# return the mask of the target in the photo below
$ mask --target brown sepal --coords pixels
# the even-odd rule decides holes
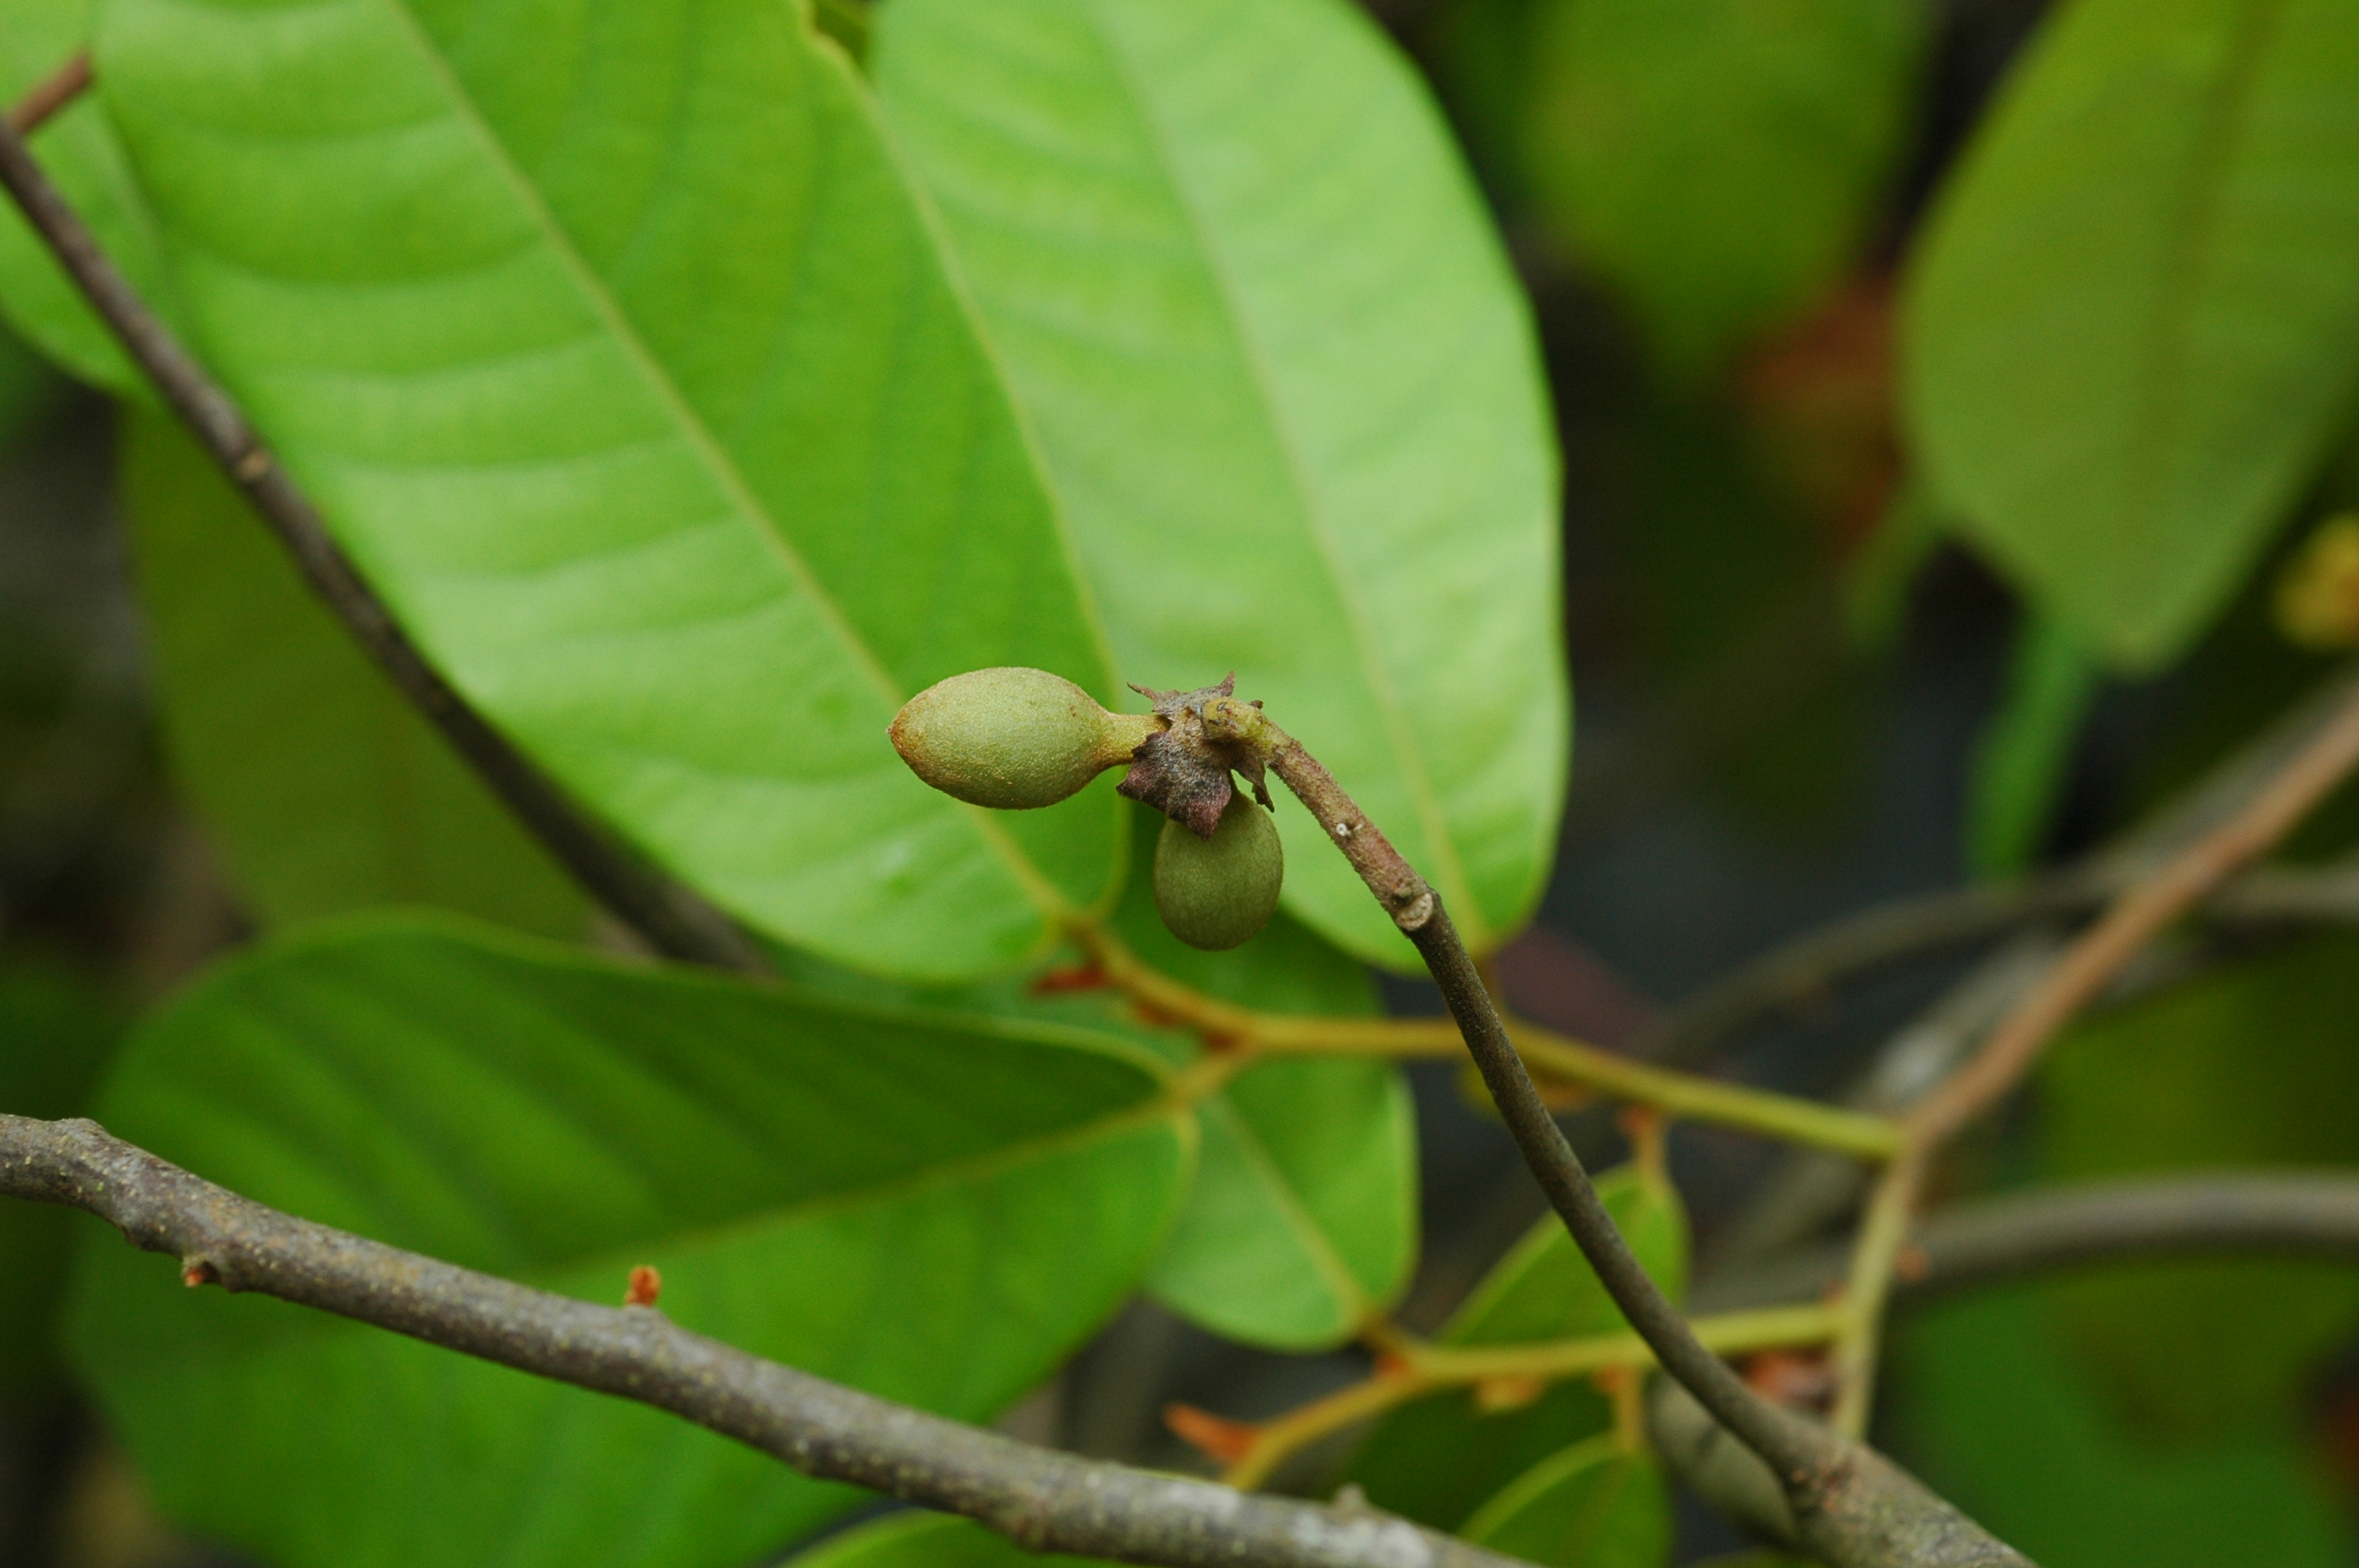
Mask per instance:
[[[1230,770],[1242,771],[1253,784],[1255,797],[1265,806],[1270,806],[1261,760],[1208,737],[1201,718],[1203,704],[1212,697],[1234,696],[1235,676],[1233,671],[1219,685],[1185,692],[1132,687],[1152,703],[1154,711],[1169,728],[1146,739],[1134,754],[1134,763],[1117,787],[1119,794],[1158,808],[1203,838],[1211,838],[1234,791]]]

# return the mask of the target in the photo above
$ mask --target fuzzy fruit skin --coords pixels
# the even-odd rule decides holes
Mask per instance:
[[[1158,841],[1153,873],[1157,906],[1168,928],[1183,942],[1201,949],[1215,951],[1236,947],[1266,927],[1278,903],[1283,875],[1283,849],[1273,817],[1241,793],[1233,794],[1211,838],[1205,840],[1176,820],[1166,819]]]
[[[959,799],[999,810],[1047,807],[1073,795],[1106,767],[1125,759],[1138,740],[1137,722],[1109,714],[1081,687],[1044,670],[1011,666],[983,669],[949,677],[916,696],[900,710],[888,731],[898,753],[925,783]]]

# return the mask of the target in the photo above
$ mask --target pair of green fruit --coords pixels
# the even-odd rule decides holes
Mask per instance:
[[[910,699],[889,730],[896,750],[924,782],[962,801],[996,809],[1042,808],[1071,797],[1105,768],[1129,763],[1140,744],[1164,728],[1158,717],[1108,713],[1082,687],[1046,671],[1002,666],[949,677]],[[1234,789],[1209,838],[1167,817],[1158,838],[1153,868],[1157,907],[1168,928],[1184,943],[1208,951],[1235,947],[1264,929],[1277,906],[1283,880],[1283,850],[1271,814]]]

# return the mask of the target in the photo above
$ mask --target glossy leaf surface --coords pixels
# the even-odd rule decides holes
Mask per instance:
[[[796,992],[601,961],[457,923],[380,917],[343,923],[231,965],[145,1028],[117,1065],[101,1113],[111,1129],[236,1190],[316,1220],[567,1294],[613,1302],[634,1264],[660,1269],[663,1311],[686,1326],[806,1369],[967,1419],[987,1418],[1045,1376],[1122,1299],[1157,1249],[1186,1180],[1192,1130],[1146,1053],[1075,1031],[851,1008]],[[169,1263],[92,1234],[77,1287],[74,1349],[164,1509],[183,1525],[288,1568],[478,1561],[720,1567],[752,1561],[856,1499],[676,1419],[265,1299],[183,1291]],[[389,1446],[388,1430],[432,1435]]]
[[[2359,32],[2343,0],[2081,0],[2058,9],[1978,136],[1919,248],[1905,321],[1907,393],[1916,440],[1938,490],[1973,538],[2091,648],[2119,666],[2143,669],[2169,661],[2227,600],[2324,453],[2359,370]]]
[[[1767,6],[1754,0],[1541,0],[1528,24],[1527,107],[1521,139],[1525,179],[1551,228],[1584,265],[1633,304],[1662,367],[1682,381],[1708,370],[1744,337],[1807,305],[1838,276],[1864,239],[1871,203],[1898,154],[1925,19],[1920,8],[1891,0],[1806,0]]]
[[[1341,0],[893,0],[880,10],[872,62],[886,113],[932,196],[1042,449],[1127,681],[1186,689],[1236,668],[1241,689],[1305,742],[1438,888],[1476,949],[1496,946],[1527,917],[1550,860],[1568,742],[1560,634],[1554,458],[1527,312],[1477,200],[1417,80],[1366,18]],[[1282,802],[1287,908],[1363,958],[1410,969],[1415,956],[1308,816]]]
[[[1612,1413],[1603,1397],[1586,1379],[1555,1384],[1527,1406],[1485,1413],[1470,1391],[1439,1395],[1403,1407],[1379,1421],[1345,1472],[1376,1505],[1444,1530],[1458,1530],[1484,1500],[1551,1454],[1609,1429]],[[1467,1346],[1516,1343],[1618,1333],[1627,1325],[1553,1215],[1545,1217],[1489,1274],[1436,1336],[1439,1343]],[[1685,1214],[1670,1184],[1630,1164],[1603,1175],[1596,1183],[1602,1198],[1650,1276],[1675,1300],[1685,1289],[1688,1250]]]
[[[1489,1500],[1462,1528],[1466,1539],[1506,1554],[1552,1568],[1666,1568],[1672,1546],[1669,1497],[1661,1471],[1649,1455],[1629,1452],[1613,1434],[1583,1441],[1539,1463]]]
[[[1104,894],[1117,854],[1111,799],[985,817],[923,787],[885,743],[884,728],[908,695],[952,672],[1009,663],[1055,669],[1110,698],[1112,684],[1057,522],[1004,393],[842,54],[767,0],[517,6],[491,0],[107,0],[97,30],[98,77],[147,192],[195,334],[400,617],[452,679],[572,791],[687,878],[762,928],[858,966],[950,977],[1008,964],[1043,943],[1049,915]]]
[[[177,777],[197,802],[259,914],[286,924],[379,903],[438,904],[550,935],[577,936],[586,929],[587,905],[567,879],[355,645],[346,631],[303,585],[281,546],[202,451],[166,414],[127,407],[122,429],[118,494],[133,539],[162,718]]]

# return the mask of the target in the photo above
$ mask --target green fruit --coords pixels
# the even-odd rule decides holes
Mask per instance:
[[[1082,687],[1049,672],[1022,667],[996,667],[951,676],[919,694],[901,709],[888,731],[898,753],[926,784],[964,801],[1002,810],[1049,806],[1074,795],[1104,768],[1125,762],[1158,721],[1147,717],[1109,714]]]
[[[1158,908],[1169,930],[1190,946],[1214,951],[1236,947],[1264,929],[1277,907],[1283,879],[1283,848],[1271,815],[1239,793],[1232,795],[1210,839],[1201,838],[1176,820],[1166,819],[1157,844],[1153,886]]]

